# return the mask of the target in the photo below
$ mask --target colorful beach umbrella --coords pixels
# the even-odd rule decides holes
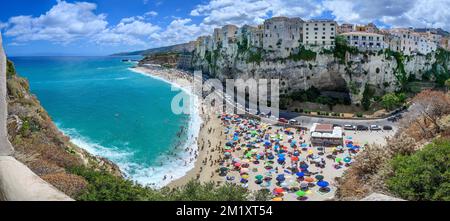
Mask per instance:
[[[325,181],[319,181],[317,184],[319,187],[324,188],[329,186],[329,183]]]
[[[302,190],[298,191],[297,190],[296,194],[298,197],[302,197],[306,196],[306,192],[304,191],[300,191]]]

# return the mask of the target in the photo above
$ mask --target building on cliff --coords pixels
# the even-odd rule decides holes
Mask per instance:
[[[362,32],[347,32],[349,33],[345,33],[341,34],[347,41],[349,45],[357,47],[359,50],[364,51],[377,51],[382,50],[386,48],[386,44],[384,40],[384,35],[374,33]]]
[[[334,47],[336,34],[337,24],[334,20],[308,20],[303,25],[303,45],[309,45],[320,46],[325,48],[329,48]]]
[[[437,50],[437,45],[432,39],[432,37],[426,36],[420,33],[414,31],[411,29],[397,28],[389,30],[388,42],[389,48],[394,51],[402,52],[406,55],[418,54],[427,54],[433,52]]]
[[[299,18],[275,17],[265,21],[264,24],[263,49],[269,51],[274,51],[276,55],[282,57],[286,57],[290,55],[295,49],[299,48],[302,42],[302,33],[303,21]]]
[[[354,24],[345,23],[343,24],[338,26],[337,29],[337,33],[340,34],[345,33],[352,32],[356,29],[354,29]]]

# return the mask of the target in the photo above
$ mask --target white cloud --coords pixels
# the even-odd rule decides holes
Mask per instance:
[[[169,24],[165,30],[159,33],[156,33],[153,35],[151,37],[158,46],[172,45],[175,44],[184,43],[195,39],[196,37],[210,33],[212,30],[210,27],[202,24],[198,25],[197,24],[193,24],[191,19],[175,19]]]
[[[26,16],[18,16],[10,18],[8,22],[9,27],[5,33],[6,36],[15,38],[15,40],[21,42],[37,40],[46,40],[63,43],[69,43],[80,38],[81,37],[93,35],[105,29],[107,25],[106,15],[102,14],[95,14],[94,12],[97,6],[95,4],[83,2],[69,3],[58,0],[56,5],[51,8],[48,12],[38,17]]]
[[[155,11],[150,11],[146,13],[145,12],[145,16],[147,16],[154,17],[158,15],[159,14]]]
[[[410,26],[417,27],[428,27],[443,28],[449,30],[450,26],[450,0],[429,0],[425,1],[417,0],[402,0],[394,1],[388,0],[366,1],[342,0],[325,0],[323,3],[325,9],[329,10],[335,16],[337,21],[341,22],[364,23],[379,21],[395,27],[406,27]]]
[[[241,1],[225,0],[213,0],[207,4],[199,5],[193,10],[190,12],[191,16],[203,16],[204,18],[203,23],[209,25],[216,25],[233,24],[240,25],[249,24],[253,25],[262,23],[267,18],[271,15],[276,16],[281,16],[296,17],[309,18],[320,15],[323,10],[322,5],[312,0],[304,0],[300,2],[297,0],[245,0]]]

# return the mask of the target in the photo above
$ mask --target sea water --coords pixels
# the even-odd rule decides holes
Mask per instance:
[[[18,73],[29,80],[31,92],[36,95],[59,129],[66,135],[70,137],[72,142],[93,154],[105,157],[118,165],[128,178],[145,185],[164,186],[172,179],[180,178],[193,167],[195,162],[188,159],[192,156],[185,150],[188,145],[194,144],[200,125],[200,120],[198,114],[184,115],[177,115],[172,112],[171,107],[172,98],[181,91],[171,90],[171,85],[167,82],[136,73],[129,69],[136,64],[122,61],[121,57],[14,57],[10,59],[15,63]]]

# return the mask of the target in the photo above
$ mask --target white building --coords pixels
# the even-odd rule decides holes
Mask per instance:
[[[351,46],[357,47],[360,50],[364,51],[368,50],[373,51],[377,51],[382,50],[386,48],[386,44],[384,40],[384,36],[380,34],[364,32],[350,32],[341,34],[346,39],[348,44]]]
[[[394,51],[398,51],[403,53],[406,55],[410,55],[419,53],[424,55],[433,52],[437,50],[437,44],[433,40],[414,31],[410,29],[392,29],[388,38],[390,42],[389,43],[390,49]]]
[[[312,20],[306,21],[303,25],[303,45],[311,45],[327,47],[334,47],[335,43],[335,39],[337,30],[337,23],[332,20]]]
[[[329,124],[322,124],[314,123],[310,130],[311,132],[311,143],[315,145],[322,146],[336,146],[343,145],[343,129],[340,127],[333,127],[333,125]]]

